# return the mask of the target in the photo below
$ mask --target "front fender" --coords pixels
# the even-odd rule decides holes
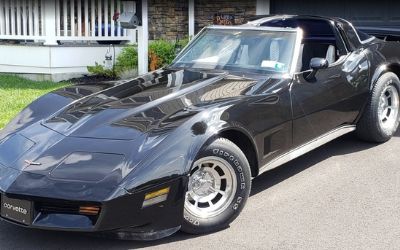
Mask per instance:
[[[187,176],[194,161],[201,149],[216,137],[221,129],[227,126],[227,122],[221,119],[221,116],[228,107],[224,107],[215,109],[211,111],[205,111],[198,114],[168,134],[160,137],[163,137],[148,153],[146,158],[141,161],[133,171],[125,180],[121,186],[129,192],[135,192],[180,176]]]
[[[60,109],[71,103],[71,99],[54,93],[50,93],[43,96],[36,100],[27,107],[14,118],[4,129],[0,131],[0,141],[6,137],[11,134],[19,131],[47,117],[55,112]]]
[[[4,129],[0,131],[0,141],[9,135],[25,128],[50,116],[74,102],[85,97],[106,89],[113,86],[114,83],[98,83],[92,84],[73,85],[53,91],[41,97],[34,101],[14,118]]]

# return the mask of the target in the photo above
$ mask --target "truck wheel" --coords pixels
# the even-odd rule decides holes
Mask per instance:
[[[251,172],[249,164],[243,152],[232,142],[223,138],[219,138],[209,145],[198,155],[197,159],[193,165],[190,174],[188,186],[188,190],[186,194],[184,209],[184,218],[181,230],[188,233],[197,234],[208,233],[226,228],[241,212],[249,196],[251,188]]]
[[[393,73],[386,73],[380,77],[374,87],[371,93],[370,99],[360,120],[357,125],[357,129],[356,131],[359,138],[367,141],[380,143],[388,141],[394,134],[397,130],[399,125],[399,102],[400,82],[398,77]]]

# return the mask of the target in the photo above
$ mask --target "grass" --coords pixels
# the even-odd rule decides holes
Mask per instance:
[[[0,74],[0,129],[2,128],[14,117],[24,108],[33,101],[39,97],[51,91],[65,86],[68,83],[55,83],[48,81],[33,81],[25,79],[20,77],[9,75],[4,75]]]

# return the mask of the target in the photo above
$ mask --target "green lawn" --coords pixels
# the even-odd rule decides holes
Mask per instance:
[[[44,94],[53,90],[67,85],[67,83],[55,83],[47,81],[41,82],[37,82],[29,80],[15,76],[7,75],[0,75],[0,129],[2,128],[25,107],[38,97],[44,95]]]

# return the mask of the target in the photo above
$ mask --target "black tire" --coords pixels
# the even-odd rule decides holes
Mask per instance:
[[[220,214],[206,218],[197,216],[191,213],[187,208],[188,197],[186,197],[183,222],[181,230],[187,233],[194,234],[203,234],[217,231],[228,227],[230,223],[236,219],[244,207],[250,193],[251,187],[251,170],[247,159],[243,152],[232,142],[223,138],[218,138],[202,150],[196,158],[199,161],[210,157],[221,160],[228,164],[234,174],[232,180],[237,179],[236,191],[232,191],[231,196],[233,198],[231,202],[227,199],[225,206],[226,207]],[[194,170],[195,164],[192,169],[192,175]]]
[[[379,110],[381,101],[381,96],[385,94],[388,88],[393,87],[397,90],[397,98],[400,91],[400,82],[398,77],[393,73],[389,72],[381,76],[377,81],[370,95],[370,99],[367,105],[361,118],[358,123],[356,132],[358,137],[363,140],[371,142],[380,143],[386,142],[391,139],[391,138],[397,130],[399,125],[399,113],[397,110],[397,115],[393,116],[395,120],[389,124],[389,127],[385,127],[381,121],[379,114]]]

